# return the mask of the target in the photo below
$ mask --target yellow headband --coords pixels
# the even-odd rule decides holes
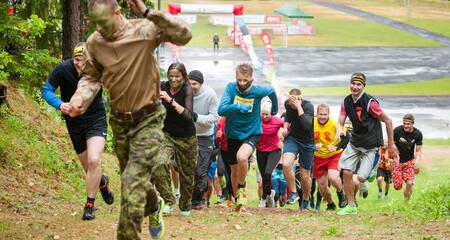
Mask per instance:
[[[294,97],[298,100],[301,100],[302,98],[302,96],[300,95],[289,95],[289,99],[290,97]]]
[[[73,57],[82,56],[83,56],[83,55],[85,48],[84,46],[79,46],[75,48],[74,47],[73,53]]]

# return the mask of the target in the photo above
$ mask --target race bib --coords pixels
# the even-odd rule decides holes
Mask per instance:
[[[249,111],[247,112],[252,112],[254,103],[254,99],[249,99],[243,98],[239,96],[235,96],[233,104],[234,102],[234,104],[245,105],[249,105],[251,107]]]

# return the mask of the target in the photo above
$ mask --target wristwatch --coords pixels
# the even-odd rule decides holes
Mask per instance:
[[[144,13],[143,16],[143,17],[147,18],[148,15],[151,10],[151,7],[147,7],[147,8]]]

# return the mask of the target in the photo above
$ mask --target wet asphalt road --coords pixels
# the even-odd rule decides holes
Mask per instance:
[[[323,6],[329,7],[361,17],[446,44],[446,47],[422,47],[418,48],[410,47],[399,48],[389,47],[371,47],[351,48],[329,47],[280,47],[274,48],[274,52],[276,64],[275,68],[276,74],[281,86],[285,88],[348,86],[350,75],[354,72],[362,72],[366,74],[368,85],[376,84],[397,83],[444,78],[450,77],[450,38],[365,12],[337,4],[331,4],[321,1],[313,1]],[[450,97],[380,97],[379,99],[383,108],[393,120],[395,126],[401,124],[401,117],[408,112],[414,113],[416,117],[416,127],[422,130],[425,138],[450,138]],[[204,48],[182,48],[181,53],[181,58],[189,71],[196,69],[203,72],[206,84],[214,88],[220,97],[227,83],[235,80],[235,67],[240,63],[249,61],[249,57],[237,48],[220,49],[218,54],[214,53],[210,47]],[[322,102],[328,103],[331,107],[334,116],[338,116],[340,102],[343,97],[314,97],[310,99],[316,105]],[[162,67],[167,68],[172,60],[170,49],[166,49],[162,54]],[[261,61],[267,61],[265,49],[259,48],[254,50]],[[255,83],[264,84],[265,77],[259,72],[254,74]]]

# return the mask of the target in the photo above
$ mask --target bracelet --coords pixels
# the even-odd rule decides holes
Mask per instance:
[[[148,15],[151,10],[151,7],[147,7],[147,8],[144,13],[143,16],[143,17],[147,18]]]

